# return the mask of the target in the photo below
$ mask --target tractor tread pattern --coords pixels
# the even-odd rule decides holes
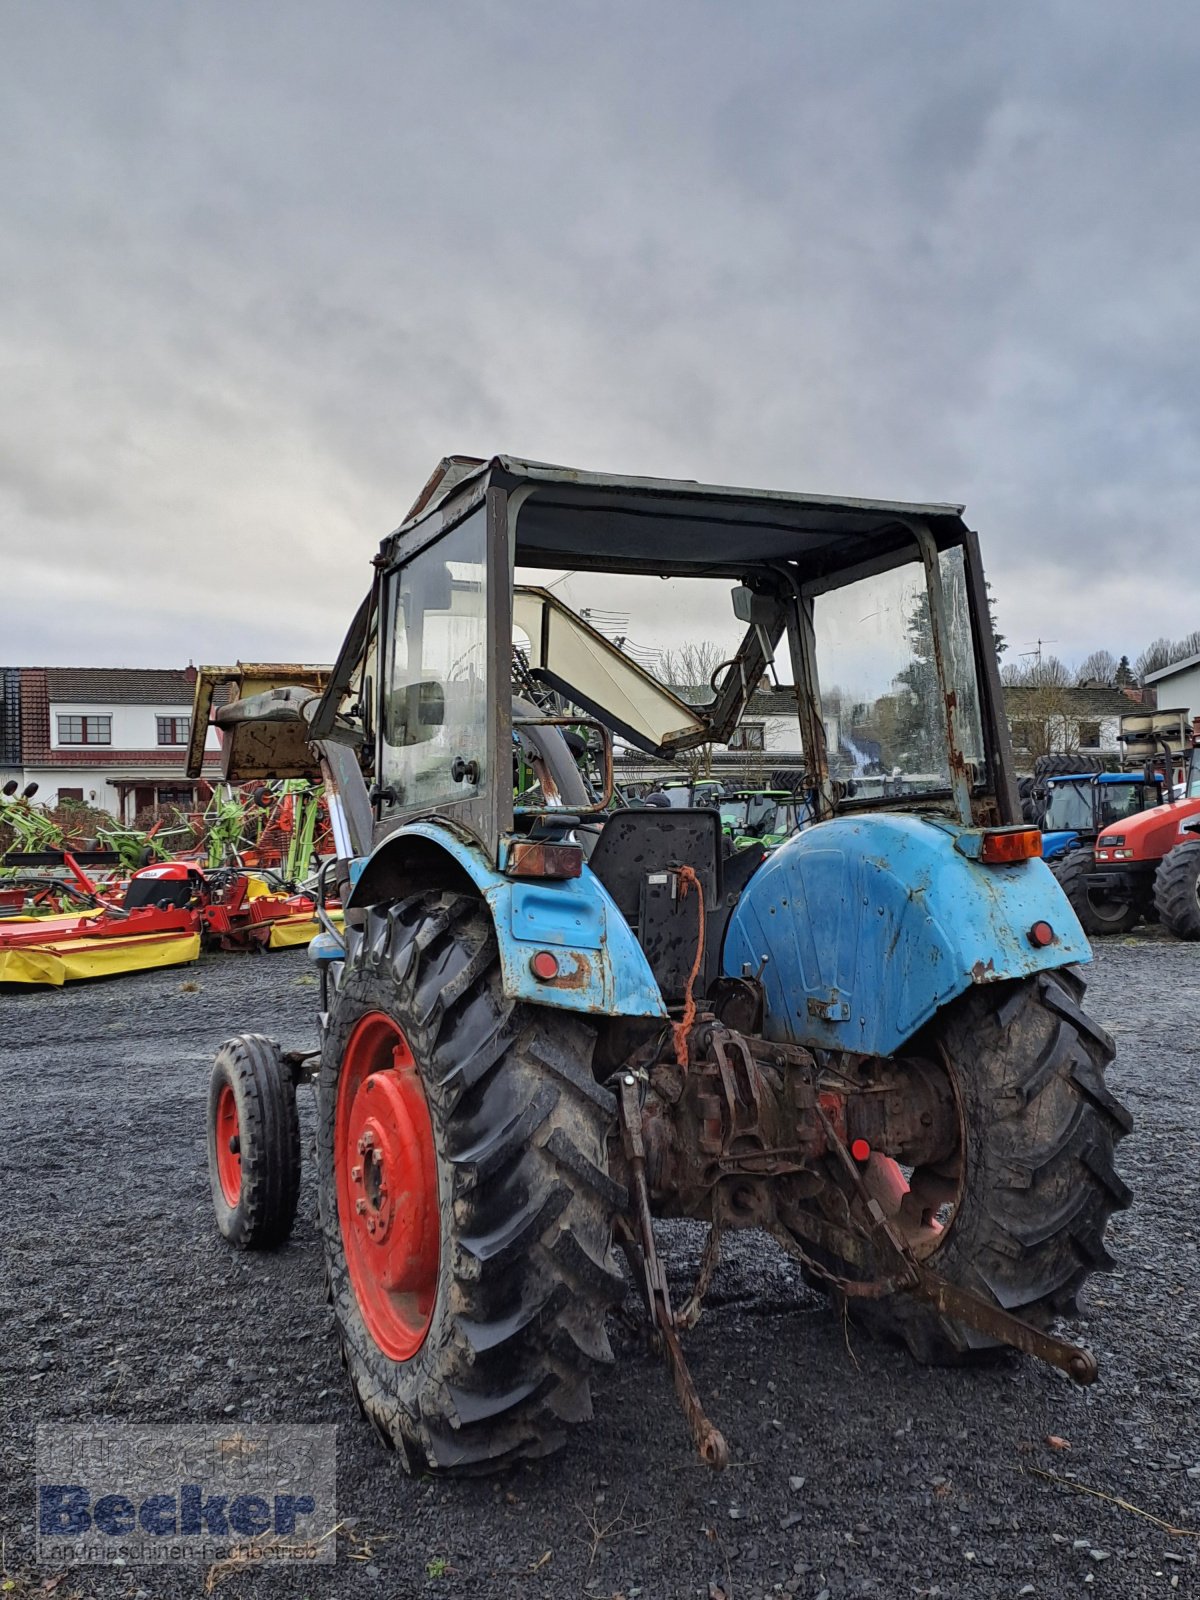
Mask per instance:
[[[937,1046],[958,1062],[968,1085],[964,1109],[972,1155],[965,1190],[945,1243],[927,1260],[930,1269],[969,1289],[985,1292],[1004,1308],[1041,1328],[1072,1307],[1087,1276],[1112,1265],[1104,1240],[1110,1214],[1129,1205],[1130,1193],[1114,1168],[1114,1147],[1133,1125],[1131,1117],[1104,1086],[1104,1070],[1116,1052],[1110,1037],[1079,1009],[1085,983],[1077,967],[1065,967],[997,988],[980,987],[965,994],[934,1025]],[[989,1339],[906,1297],[898,1296],[860,1306],[859,1318],[879,1332],[903,1339],[918,1359],[933,1364],[957,1364],[995,1351]]]
[[[263,1035],[243,1034],[226,1041],[217,1052],[210,1080],[208,1110],[208,1155],[213,1198],[219,1227],[225,1238],[241,1249],[272,1249],[284,1243],[291,1233],[298,1204],[301,1169],[301,1147],[295,1085],[277,1044]],[[220,1088],[228,1082],[237,1100],[242,1184],[237,1206],[229,1208],[220,1187],[215,1164],[215,1112]]]
[[[1162,923],[1172,935],[1182,940],[1193,941],[1200,939],[1200,838],[1179,843],[1167,853],[1159,864],[1154,878],[1154,904]]]
[[[626,1193],[607,1173],[608,1136],[615,1122],[615,1100],[591,1075],[595,1027],[585,1019],[504,998],[494,932],[486,906],[468,893],[430,890],[369,914],[366,932],[343,973],[323,1052],[319,1133],[321,1218],[337,1331],[362,1412],[413,1472],[433,1470],[475,1475],[544,1455],[564,1444],[568,1425],[591,1416],[589,1373],[612,1356],[604,1324],[607,1311],[622,1300],[626,1286],[612,1252],[612,1221]],[[366,1333],[348,1276],[336,1208],[332,1145],[338,1072],[346,1039],[357,1018],[383,1010],[403,1028],[422,1074],[439,1151],[442,1224],[441,1276],[431,1325],[422,1348],[406,1363],[386,1358]]]
[[[1113,915],[1102,915],[1097,912],[1084,876],[1095,871],[1094,850],[1090,846],[1072,850],[1050,862],[1049,866],[1087,935],[1122,934],[1131,931],[1143,917],[1143,905],[1136,899],[1121,905]]]

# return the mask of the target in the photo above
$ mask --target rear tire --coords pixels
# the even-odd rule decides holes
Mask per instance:
[[[907,1054],[947,1063],[958,1104],[963,1143],[958,1196],[940,1242],[920,1253],[927,1268],[957,1285],[975,1291],[1038,1328],[1075,1309],[1080,1288],[1091,1273],[1112,1266],[1103,1241],[1111,1212],[1129,1205],[1130,1193],[1114,1169],[1114,1146],[1132,1127],[1132,1118],[1105,1087],[1104,1071],[1114,1054],[1112,1039],[1079,1008],[1085,986],[1077,968],[1064,968],[1023,980],[973,989],[941,1013]],[[876,1332],[901,1339],[920,1362],[958,1365],[996,1347],[989,1338],[902,1294],[873,1301],[837,1296],[850,1316]]]
[[[625,1204],[625,1191],[607,1175],[607,1140],[616,1116],[615,1099],[591,1075],[594,1028],[583,1018],[505,1000],[491,915],[473,894],[428,892],[371,912],[360,939],[354,941],[337,993],[322,1055],[318,1133],[320,1211],[330,1295],[344,1358],[363,1413],[411,1471],[483,1472],[551,1452],[564,1444],[568,1425],[591,1418],[589,1373],[612,1358],[605,1327],[606,1312],[624,1297],[624,1282],[611,1250],[613,1217]],[[411,1165],[403,1181],[410,1200],[433,1219],[422,1246],[433,1265],[410,1340],[391,1340],[370,1277],[370,1251],[355,1232],[373,1218],[370,1199],[361,1224],[347,1210],[344,1168],[361,1146],[339,1149],[339,1128],[357,1130],[353,1109],[367,1092],[356,1061],[363,1030],[386,1027],[401,1037],[424,1092],[431,1193],[417,1194]],[[349,1102],[351,1121],[339,1123],[339,1106]]]
[[[1097,871],[1093,851],[1090,847],[1071,851],[1049,863],[1050,868],[1067,897],[1086,933],[1090,935],[1121,934],[1131,931],[1142,918],[1144,909],[1139,900],[1107,899],[1087,884],[1086,877]]]
[[[208,1161],[213,1204],[219,1231],[240,1249],[270,1249],[282,1244],[290,1235],[297,1208],[301,1169],[299,1125],[294,1081],[277,1044],[261,1035],[242,1035],[229,1040],[218,1050],[211,1073],[208,1100]]]
[[[1059,753],[1053,753],[1037,757],[1033,763],[1032,774],[1035,780],[1052,777],[1104,772],[1108,766],[1103,756]]]
[[[1172,935],[1182,940],[1193,941],[1200,940],[1200,840],[1182,842],[1168,852],[1157,868],[1154,883],[1154,903],[1160,920]]]

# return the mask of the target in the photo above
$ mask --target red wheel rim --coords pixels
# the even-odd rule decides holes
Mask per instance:
[[[356,1024],[345,1049],[337,1096],[334,1155],[339,1219],[350,1279],[366,1328],[384,1354],[395,1360],[408,1360],[420,1349],[430,1325],[437,1288],[440,1253],[440,1221],[435,1150],[427,1101],[411,1050],[401,1029],[386,1015],[371,1012]]]
[[[240,1132],[236,1100],[232,1086],[228,1082],[221,1085],[217,1101],[215,1139],[218,1180],[226,1203],[235,1208],[240,1199],[241,1183]]]

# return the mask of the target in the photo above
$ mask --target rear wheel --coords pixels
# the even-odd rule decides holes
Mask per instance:
[[[225,1042],[218,1052],[211,1072],[208,1101],[208,1161],[213,1204],[219,1231],[232,1243],[243,1249],[275,1248],[289,1237],[296,1213],[301,1167],[299,1128],[294,1081],[277,1045],[261,1035],[242,1035]]]
[[[434,891],[373,912],[343,971],[323,1050],[318,1134],[320,1210],[330,1292],[343,1354],[362,1409],[384,1439],[398,1449],[408,1470],[484,1471],[547,1453],[563,1444],[568,1425],[591,1417],[589,1374],[596,1363],[611,1361],[604,1316],[625,1292],[611,1249],[612,1218],[624,1205],[624,1192],[607,1174],[607,1142],[616,1103],[591,1075],[594,1030],[585,1020],[505,1000],[490,913],[473,895]]]
[[[1133,898],[1115,882],[1112,893],[1088,883],[1087,878],[1097,873],[1093,851],[1089,848],[1072,851],[1050,863],[1050,867],[1087,934],[1118,934],[1131,931],[1143,917],[1144,907],[1140,899]]]
[[[1200,840],[1188,840],[1174,847],[1158,865],[1154,883],[1154,903],[1161,923],[1177,938],[1191,941],[1200,940]]]
[[[1032,770],[1034,779],[1039,780],[1051,777],[1103,772],[1106,768],[1105,757],[1094,755],[1053,753],[1037,757],[1034,762]]]
[[[1129,1203],[1129,1192],[1114,1170],[1114,1147],[1133,1121],[1104,1085],[1104,1070],[1115,1052],[1111,1039],[1079,1009],[1084,987],[1077,969],[1066,968],[1021,981],[976,988],[948,1007],[915,1043],[911,1055],[928,1066],[939,1062],[950,1080],[958,1111],[959,1149],[934,1170],[918,1168],[909,1178],[892,1162],[871,1157],[866,1186],[932,1272],[985,1297],[1039,1328],[1075,1308],[1077,1293],[1090,1273],[1112,1264],[1103,1243],[1109,1216]],[[902,1339],[920,1361],[935,1364],[955,1364],[993,1346],[992,1341],[904,1294],[865,1300],[834,1290],[850,1315],[873,1330]],[[853,1280],[874,1276],[853,1265],[824,1258],[820,1264]]]

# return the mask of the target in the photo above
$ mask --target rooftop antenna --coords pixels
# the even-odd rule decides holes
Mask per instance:
[[[1036,657],[1039,668],[1042,663],[1043,646],[1059,642],[1054,640],[1044,640],[1040,638],[1036,640],[1036,648],[1019,652],[1022,657]]]

